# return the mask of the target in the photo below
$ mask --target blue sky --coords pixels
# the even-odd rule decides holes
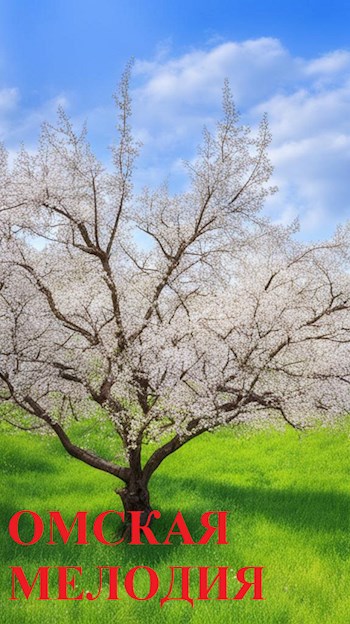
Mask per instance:
[[[288,222],[299,216],[303,238],[317,239],[331,234],[337,224],[350,217],[350,33],[350,1],[262,1],[244,0],[193,2],[93,0],[0,1],[0,137],[13,151],[23,139],[30,148],[34,147],[40,124],[44,119],[53,120],[57,104],[62,103],[77,124],[87,118],[92,143],[102,158],[106,158],[105,146],[112,143],[114,116],[111,96],[125,63],[132,55],[136,59],[133,84],[134,120],[135,133],[145,143],[137,175],[138,186],[147,181],[158,185],[168,175],[175,188],[183,184],[181,158],[192,158],[204,123],[211,125],[220,112],[220,96],[223,80],[227,75],[244,122],[255,126],[264,110],[268,112],[273,136],[271,154],[275,167],[275,180],[281,191],[266,205],[266,211],[274,220]]]

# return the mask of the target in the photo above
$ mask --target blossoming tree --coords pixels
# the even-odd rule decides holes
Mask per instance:
[[[133,166],[139,149],[130,130],[129,70],[125,72],[115,99],[119,117],[118,142],[112,149],[113,167],[105,168],[91,152],[84,130],[78,135],[63,110],[59,111],[57,128],[44,124],[37,153],[21,150],[10,167],[4,148],[0,155],[0,400],[18,407],[4,417],[15,426],[31,429],[39,426],[56,434],[68,454],[121,480],[125,485],[119,491],[125,510],[151,511],[148,486],[151,477],[162,461],[190,440],[217,427],[248,422],[284,421],[301,428],[315,419],[343,413],[350,405],[349,311],[350,289],[348,268],[349,230],[343,227],[331,241],[310,246],[295,243],[288,229],[273,225],[259,214],[266,196],[275,190],[267,186],[272,170],[267,154],[270,136],[265,117],[256,136],[246,127],[240,125],[227,84],[224,89],[223,116],[214,133],[206,130],[196,160],[187,164],[189,183],[186,191],[172,196],[165,185],[154,191],[146,189],[136,198],[132,193]],[[92,409],[111,423],[125,450],[125,462],[110,461],[76,443],[69,435],[71,418],[81,418]],[[145,442],[154,442],[152,454],[146,462],[141,458]],[[135,229],[143,232],[145,244],[135,245]]]

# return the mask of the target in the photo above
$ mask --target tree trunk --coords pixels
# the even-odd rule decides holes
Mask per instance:
[[[121,498],[123,504],[125,515],[125,520],[123,534],[124,540],[127,541],[130,539],[131,529],[131,520],[130,511],[142,511],[140,523],[143,524],[147,522],[148,516],[152,510],[150,503],[150,500],[148,488],[141,479],[126,484],[122,490],[116,490],[116,492]]]

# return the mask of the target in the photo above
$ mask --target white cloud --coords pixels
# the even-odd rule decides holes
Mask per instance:
[[[314,59],[292,57],[277,39],[264,38],[239,43],[232,42],[220,43],[208,50],[194,50],[178,58],[158,58],[150,62],[138,62],[136,66],[137,77],[140,83],[134,94],[136,126],[148,130],[142,134],[147,140],[145,164],[149,164],[152,179],[161,178],[167,169],[178,174],[179,154],[189,155],[200,138],[200,128],[206,123],[210,125],[219,113],[220,94],[224,78],[229,77],[234,97],[243,115],[243,120],[255,125],[264,111],[268,111],[273,139],[270,153],[275,167],[275,179],[281,191],[267,202],[267,210],[274,219],[285,222],[299,216],[304,236],[316,238],[330,234],[338,222],[350,217],[349,177],[350,171],[350,51],[336,50]]]
[[[213,42],[205,48],[192,50],[178,57],[171,56],[171,45],[168,41],[159,48],[154,59],[136,61],[132,90],[135,132],[144,145],[137,173],[137,185],[157,185],[170,175],[170,185],[177,188],[183,183],[180,158],[193,158],[204,124],[211,126],[220,114],[221,92],[225,76],[229,78],[234,97],[244,122],[256,126],[264,110],[268,112],[273,138],[270,152],[275,168],[274,179],[281,191],[267,202],[266,210],[276,220],[287,222],[299,215],[305,237],[319,238],[330,234],[338,222],[350,217],[349,179],[350,173],[350,51],[334,50],[316,58],[306,59],[292,56],[279,40],[270,37],[240,42]],[[63,95],[27,109],[22,107],[18,89],[10,87],[0,91],[0,137],[13,147],[23,140],[32,146],[43,119],[53,120],[58,103],[69,104]],[[87,117],[93,144],[104,156],[103,146],[111,143],[115,122],[115,112],[108,102],[103,101],[94,110],[73,110],[73,118],[79,122]]]
[[[271,86],[282,78],[287,66],[291,77],[294,72],[298,62],[293,60],[277,39],[263,38],[258,40],[249,40],[242,43],[228,42],[220,44],[209,50],[195,50],[177,59],[159,60],[150,63],[140,62],[136,64],[136,73],[147,79],[141,90],[142,94],[145,99],[154,103],[165,102],[173,109],[184,101],[190,106],[198,103],[202,105],[215,104],[217,100],[217,94],[221,87],[224,77],[229,76],[232,82],[236,98],[239,103],[256,99],[258,89],[261,97],[270,91]]]
[[[350,69],[350,54],[348,51],[340,50],[335,50],[305,64],[305,74],[312,76],[334,76],[334,74],[343,72]]]
[[[0,90],[0,112],[8,111],[13,109],[17,105],[19,97],[18,89],[14,88],[4,88]]]
[[[18,88],[11,87],[0,90],[0,140],[6,143],[11,149],[15,149],[20,143],[24,142],[27,146],[34,147],[35,142],[40,130],[41,124],[45,121],[53,121],[59,106],[69,108],[69,100],[62,94],[42,102],[35,107],[21,107],[21,95]]]

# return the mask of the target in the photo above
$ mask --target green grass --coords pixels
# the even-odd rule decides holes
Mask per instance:
[[[1,530],[2,573],[0,621],[6,623],[69,623],[122,622],[126,624],[159,622],[178,623],[304,624],[346,624],[350,621],[349,575],[350,530],[349,428],[322,430],[300,436],[294,431],[278,432],[266,431],[239,437],[234,431],[223,431],[194,440],[163,463],[151,482],[152,506],[162,511],[158,535],[165,535],[177,510],[181,509],[194,536],[200,537],[199,520],[201,513],[210,510],[230,511],[228,523],[229,545],[187,546],[179,543],[169,546],[102,546],[92,537],[88,546],[79,546],[72,543],[46,546],[47,535],[36,545],[25,547],[12,543],[7,531],[8,520],[18,509],[32,509],[47,520],[49,510],[59,510],[68,523],[78,510],[89,510],[90,526],[95,516],[106,509],[121,509],[114,490],[118,483],[114,478],[86,466],[66,455],[55,439],[5,431],[1,434],[0,449],[2,475]],[[135,565],[148,565],[156,570],[161,580],[159,595],[147,602],[136,602],[121,592],[121,601],[107,602],[104,596],[94,602],[82,601],[37,601],[35,591],[29,600],[8,601],[11,591],[10,565],[22,565],[29,578],[33,578],[38,565],[82,565],[84,577],[78,581],[78,589],[97,590],[96,565],[121,565],[124,573]],[[209,602],[196,601],[193,609],[185,602],[169,602],[160,608],[158,599],[167,593],[170,577],[168,568],[172,565],[213,566],[230,566],[230,596],[239,588],[233,574],[241,567],[248,565],[264,566],[264,602],[254,601],[248,596],[240,602],[215,600],[215,591]],[[113,440],[107,434],[100,450],[113,457]],[[84,440],[88,434],[93,442],[98,434],[90,428],[89,432],[80,432]],[[198,595],[198,584],[193,573],[192,596]],[[138,590],[146,592],[147,584],[140,580]],[[57,586],[52,584],[52,597],[57,596]],[[110,522],[110,535],[115,529]]]

